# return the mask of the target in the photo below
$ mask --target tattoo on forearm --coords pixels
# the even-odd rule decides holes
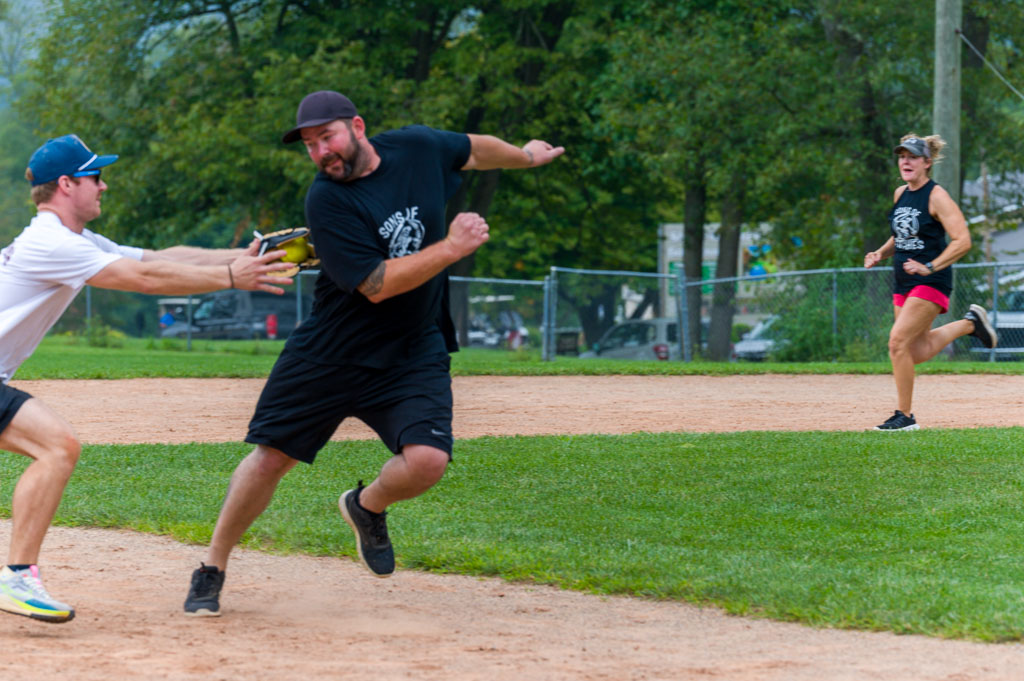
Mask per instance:
[[[386,262],[381,262],[377,268],[358,286],[358,290],[366,297],[370,297],[375,295],[381,291],[383,287],[384,278],[386,267]]]

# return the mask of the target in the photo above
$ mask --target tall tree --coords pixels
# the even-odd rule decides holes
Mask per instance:
[[[417,121],[448,129],[494,134],[518,143],[539,137],[568,148],[560,162],[530,172],[470,173],[451,209],[484,212],[492,226],[492,243],[455,269],[461,274],[540,279],[553,266],[650,271],[656,266],[658,222],[685,221],[687,276],[698,276],[705,223],[726,222],[724,249],[736,249],[740,232],[767,222],[775,253],[796,267],[847,266],[885,238],[884,216],[897,180],[890,161],[893,141],[906,131],[929,132],[932,12],[894,0],[688,0],[684,2],[532,0],[126,0],[62,0],[53,2],[52,27],[30,72],[30,89],[18,100],[18,112],[36,125],[34,144],[54,134],[77,131],[95,148],[122,154],[106,204],[104,231],[155,247],[183,240],[219,246],[246,240],[250,231],[303,221],[302,200],[313,171],[303,153],[278,142],[303,94],[323,87],[347,92],[357,104],[373,132]],[[964,167],[973,171],[982,159],[995,173],[1017,168],[1024,142],[1022,106],[989,71],[975,66],[965,71]],[[979,0],[970,6],[965,32],[984,42],[984,53],[1011,77],[1020,75],[1021,9],[996,0]],[[607,313],[615,292],[593,282],[572,296],[590,340],[612,321]],[[720,300],[716,329],[725,329],[731,306]],[[729,341],[720,331],[711,347],[720,356]],[[700,315],[697,287],[692,287],[691,315]],[[690,332],[699,333],[699,317],[693,316]]]
[[[29,196],[29,186],[24,176],[29,157],[36,145],[32,135],[31,118],[20,113],[12,104],[19,100],[25,88],[26,64],[33,54],[35,41],[44,29],[44,17],[39,0],[7,0],[0,3],[0,216],[0,245],[6,245],[27,225],[34,212]]]

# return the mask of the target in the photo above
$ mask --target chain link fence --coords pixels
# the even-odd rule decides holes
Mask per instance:
[[[184,340],[190,350],[192,339],[234,340],[284,339],[311,313],[313,280],[307,276],[298,276],[293,286],[287,287],[283,295],[230,289],[205,294],[170,296],[150,295],[97,288],[85,286],[51,330],[53,334],[84,335],[97,344],[115,343],[120,336],[159,339],[169,341]]]
[[[499,350],[517,350],[540,346],[545,322],[545,281],[450,277],[451,310],[459,340],[460,346]]]
[[[453,317],[461,346],[491,350],[537,350],[545,361],[561,357],[602,357],[691,361],[695,359],[797,361],[888,361],[887,340],[892,321],[891,268],[837,268],[687,282],[684,276],[622,271],[586,270],[553,267],[544,281],[451,277],[450,288]],[[316,271],[303,272],[281,298],[258,293],[245,307],[243,292],[220,292],[198,296],[164,297],[85,288],[54,328],[55,332],[80,332],[98,322],[131,336],[187,338],[283,338],[309,314]],[[954,264],[954,288],[949,311],[937,317],[936,326],[961,318],[972,302],[987,308],[1000,336],[996,350],[984,348],[972,337],[960,338],[945,349],[942,356],[960,360],[1024,359],[1024,262]],[[267,324],[270,313],[276,318],[273,330]],[[175,317],[169,328],[167,314]]]
[[[548,281],[551,325],[543,357],[550,360],[561,354],[614,358],[665,359],[770,360],[784,362],[823,361],[888,361],[887,339],[892,322],[891,267],[799,271],[697,281],[671,275],[552,268]],[[972,302],[987,308],[1000,336],[999,348],[990,351],[972,337],[962,337],[943,350],[943,356],[960,360],[1024,359],[1024,262],[954,264],[954,290],[948,312],[938,316],[935,327],[961,318]],[[562,331],[576,331],[579,346],[571,348]]]
[[[241,340],[248,339],[284,338],[310,314],[318,270],[307,270],[298,275],[282,296],[233,290],[185,296],[157,296],[85,287],[53,328],[53,333],[87,334],[91,331],[110,329],[127,336],[186,341],[189,348],[193,339]],[[514,350],[540,347],[544,325],[545,285],[544,281],[450,277],[450,290],[453,315],[461,346],[497,350]]]

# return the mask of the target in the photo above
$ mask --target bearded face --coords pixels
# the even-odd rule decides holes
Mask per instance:
[[[351,119],[340,119],[324,125],[302,130],[302,137],[311,158],[320,170],[337,182],[348,182],[357,179],[365,174],[371,162],[353,131]]]

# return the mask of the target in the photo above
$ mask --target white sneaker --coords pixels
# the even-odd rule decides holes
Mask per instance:
[[[38,566],[32,564],[28,569],[16,571],[7,566],[0,570],[0,610],[52,623],[61,623],[69,621],[74,618],[75,613],[72,607],[53,598],[48,594],[40,579]]]

